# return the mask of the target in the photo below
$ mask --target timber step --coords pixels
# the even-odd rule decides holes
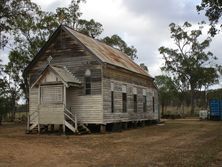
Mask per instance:
[[[92,132],[83,124],[79,124],[78,127],[78,134],[88,134]]]
[[[92,132],[83,124],[78,124],[77,127],[77,134],[81,134],[79,135],[84,134],[89,134]],[[72,121],[67,120],[66,123],[67,121],[66,125],[66,129],[68,130],[68,133],[75,133],[74,130],[73,128],[72,130],[72,126],[74,126],[72,123]],[[69,123],[69,126],[67,126],[68,125]]]
[[[30,129],[28,130],[26,130],[26,134],[33,134],[38,133],[38,126],[37,125],[39,124],[31,124],[29,125]]]

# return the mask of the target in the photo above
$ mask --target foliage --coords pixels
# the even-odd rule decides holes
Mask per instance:
[[[9,57],[9,61],[7,65],[1,66],[0,74],[4,73],[5,79],[1,78],[1,81],[5,80],[4,81],[7,91],[3,91],[4,97],[0,97],[1,99],[0,103],[5,104],[0,107],[5,106],[11,106],[10,110],[16,110],[16,104],[19,98],[24,96],[24,94],[27,99],[26,85],[25,80],[22,76],[24,69],[43,46],[48,38],[60,24],[64,24],[73,28],[93,38],[97,38],[103,31],[102,24],[92,19],[88,21],[79,18],[82,14],[80,11],[80,4],[87,2],[84,0],[72,0],[69,6],[61,8],[57,8],[55,13],[42,11],[41,8],[34,3],[30,0],[0,0],[0,39],[1,43],[0,44],[1,48],[3,48],[7,45],[8,48],[10,48]],[[1,88],[0,89],[4,87],[0,84]],[[126,48],[125,51],[129,52]]]
[[[99,36],[102,32],[103,31],[102,24],[98,22],[97,22],[93,19],[92,19],[89,21],[81,19],[79,19],[77,25],[76,30],[84,34],[93,38],[95,38]]]
[[[204,86],[208,85],[208,86],[218,82],[219,74],[221,71],[221,67],[214,62],[217,58],[210,52],[205,51],[209,46],[212,39],[208,38],[202,41],[199,41],[199,37],[203,34],[200,29],[195,30],[191,28],[192,24],[185,22],[182,27],[173,23],[170,24],[171,37],[174,41],[176,49],[172,48],[163,47],[163,46],[159,48],[160,54],[162,54],[164,59],[164,65],[161,69],[166,72],[172,75],[173,79],[177,84],[181,90],[181,91],[186,90],[190,90],[191,94],[191,113],[195,112],[194,111],[194,102],[195,90],[200,89]],[[213,75],[209,74],[213,71]]]
[[[214,90],[210,90],[207,95],[207,98],[210,99],[218,99],[222,100],[222,89],[218,89]]]
[[[60,7],[56,9],[56,13],[57,19],[58,20],[60,24],[64,24],[73,28],[74,29],[76,29],[76,24],[77,24],[79,19],[82,14],[80,11],[80,5],[81,3],[85,3],[87,1],[85,0],[72,0],[70,5],[68,6],[70,7],[66,7],[60,8]]]
[[[47,39],[50,34],[54,31],[58,24],[54,19],[54,15],[52,13],[44,12],[36,5],[30,2],[30,6],[27,6],[27,11],[24,11],[24,14],[14,18],[13,21],[13,27],[10,32],[13,39],[11,40],[13,48],[11,50],[9,54],[9,61],[5,68],[5,72],[8,76],[8,80],[12,97],[10,97],[14,100],[13,107],[15,110],[15,105],[17,100],[25,93],[26,87],[25,81],[22,76],[24,69],[35,55],[36,55],[39,50],[43,45]]]
[[[8,44],[8,47],[11,48],[9,55],[9,60],[8,64],[4,66],[3,72],[5,77],[4,80],[7,86],[7,91],[4,91],[4,97],[1,97],[1,100],[8,106],[10,106],[10,111],[15,111],[17,102],[24,92],[25,88],[24,80],[22,74],[24,69],[30,61],[36,54],[45,42],[48,37],[54,30],[58,25],[54,18],[54,16],[52,13],[44,12],[34,3],[29,0],[22,0],[20,1],[10,0],[8,1],[1,1],[4,2],[0,4],[1,9],[7,10],[6,14],[5,12],[1,13],[0,20],[1,23],[4,23],[5,26],[1,27],[1,33],[6,35],[10,37],[10,41],[6,38],[1,39],[4,44]],[[4,107],[3,103],[1,107]],[[8,110],[9,107],[7,107],[7,112]],[[2,45],[3,47],[6,45]],[[10,105],[7,104],[10,103]]]
[[[137,58],[137,54],[136,56],[137,51],[135,47],[133,46],[127,46],[126,42],[121,39],[122,38],[117,35],[111,35],[113,36],[109,37],[108,36],[101,40],[105,43],[106,43],[106,44],[118,49],[126,54],[132,59],[133,59],[133,60]]]
[[[216,35],[218,31],[216,27],[216,25],[219,21],[220,17],[221,19],[222,13],[222,1],[220,0],[202,0],[201,4],[199,5],[197,5],[197,11],[199,12],[204,10],[205,11],[205,15],[208,19],[210,22],[211,27],[209,31],[212,36]]]
[[[164,75],[160,75],[155,77],[155,82],[158,88],[159,95],[159,99],[162,107],[162,114],[164,114],[164,109],[166,105],[174,99],[176,98],[178,92],[177,91],[176,85],[175,84],[170,77]]]
[[[1,78],[0,79],[0,124],[1,126],[1,122],[4,116],[9,112],[10,112],[12,107],[11,108],[12,99],[10,97],[10,93],[8,85],[8,83],[5,77]]]
[[[19,0],[21,1],[13,0],[0,0],[0,23],[1,41],[1,47],[4,47],[8,41],[8,38],[6,34],[7,33],[15,27],[14,21],[16,17],[25,16],[28,11],[26,10],[31,7],[32,9],[34,4],[31,3],[30,0]]]

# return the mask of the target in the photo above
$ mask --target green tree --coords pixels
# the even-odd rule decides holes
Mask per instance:
[[[216,35],[218,31],[217,27],[216,29],[216,24],[218,23],[220,18],[221,18],[222,14],[222,1],[220,0],[202,0],[200,5],[197,5],[197,10],[198,12],[203,11],[205,11],[205,15],[208,19],[210,22],[211,27],[209,31],[212,36]]]
[[[54,14],[47,12],[42,12],[38,6],[32,5],[35,7],[29,9],[32,13],[29,12],[25,14],[14,19],[14,26],[16,27],[11,30],[12,41],[13,43],[13,47],[9,54],[9,61],[7,65],[5,70],[10,79],[13,80],[15,91],[13,92],[17,92],[17,84],[21,90],[25,93],[26,87],[25,81],[22,76],[23,70],[37,53],[44,44],[51,33],[58,27],[58,23],[54,20]],[[18,98],[13,98],[16,99]]]
[[[57,20],[59,24],[71,25],[71,23],[69,9],[65,7],[60,8],[60,7],[56,9],[56,15],[55,15]]]
[[[101,40],[105,43],[106,43],[106,44],[118,49],[126,54],[132,59],[134,60],[134,59],[138,58],[137,55],[137,51],[135,47],[133,46],[128,46],[124,40],[122,40],[120,36],[116,35],[111,35],[113,36],[109,37],[108,36]]]
[[[216,73],[212,76],[213,78],[207,80],[210,84],[214,84],[218,80],[219,76],[219,72],[221,72],[221,67],[215,63],[216,57],[210,52],[205,51],[209,46],[211,41],[210,37],[200,42],[199,38],[202,34],[200,29],[196,30],[192,29],[191,24],[187,22],[185,22],[182,27],[173,23],[170,24],[171,38],[174,40],[175,48],[168,48],[163,46],[159,48],[159,52],[163,55],[164,61],[164,65],[161,69],[166,72],[170,73],[173,77],[173,78],[177,83],[181,87],[190,90],[191,94],[191,114],[194,114],[195,105],[194,104],[195,91],[199,88],[205,85],[204,78],[208,77],[207,73],[201,72],[204,70],[209,70],[213,68]]]
[[[60,7],[56,9],[56,17],[58,21],[60,24],[64,24],[73,28],[74,29],[76,29],[76,24],[78,23],[79,19],[82,14],[80,11],[80,5],[81,3],[85,3],[87,1],[85,0],[72,0],[69,6],[70,7],[66,7],[60,8]]]
[[[86,3],[86,0],[72,0],[70,6],[69,4],[69,9],[71,17],[71,19],[70,17],[72,24],[72,26],[75,30],[75,27],[79,19],[82,14],[80,11],[80,4],[82,3]]]
[[[7,95],[7,99],[10,99],[10,103],[12,114],[12,119],[14,118],[16,109],[16,104],[20,97],[27,95],[26,88],[25,80],[23,79],[22,74],[24,69],[31,60],[34,57],[45,42],[50,34],[57,28],[58,24],[55,19],[54,13],[45,12],[41,11],[39,7],[35,4],[29,1],[26,1],[30,3],[26,7],[22,14],[11,18],[14,24],[10,28],[10,32],[9,34],[11,39],[8,45],[12,48],[9,54],[9,62],[4,67],[4,73],[7,77],[7,89],[8,87]],[[14,6],[10,6],[13,11]]]
[[[11,104],[11,98],[9,89],[9,85],[7,80],[5,76],[1,75],[0,82],[0,126],[2,123],[3,116],[4,118],[11,110],[12,109]]]
[[[80,20],[79,19],[76,27],[76,30],[84,34],[93,38],[95,38],[99,36],[103,31],[102,24],[98,22],[97,22],[93,19],[92,19],[89,21],[81,19]]]
[[[163,111],[166,111],[166,108],[169,103],[176,98],[177,94],[177,89],[175,84],[171,78],[167,76],[163,75],[158,75],[160,76],[156,76],[154,81],[155,81],[156,84],[158,88],[159,96],[160,103],[161,103],[162,114],[163,116],[165,112]]]
[[[33,3],[29,0],[0,0],[0,28],[1,46],[3,47],[7,44],[9,35],[12,29],[13,30],[17,29],[16,20],[21,20],[27,17],[27,16],[34,15],[36,12],[38,8],[38,6],[34,3]]]
[[[14,92],[14,100],[17,100],[17,97],[23,95],[23,94],[27,95],[25,81],[22,76],[24,69],[33,58],[43,46],[46,41],[50,35],[58,26],[61,23],[73,27],[75,30],[78,22],[79,30],[90,36],[95,38],[103,31],[102,24],[97,22],[92,19],[89,21],[79,19],[81,15],[79,5],[86,0],[72,0],[70,5],[66,8],[57,8],[56,13],[42,11],[37,5],[29,0],[23,0],[19,1],[13,0],[4,1],[0,5],[0,9],[2,9],[0,13],[5,16],[0,17],[0,24],[5,25],[4,30],[2,27],[0,32],[8,33],[10,36],[10,42],[8,45],[10,46],[11,50],[9,54],[9,61],[5,68],[6,75],[8,75],[11,90]],[[18,88],[23,91],[24,92],[18,91]],[[8,11],[5,13],[2,11]]]

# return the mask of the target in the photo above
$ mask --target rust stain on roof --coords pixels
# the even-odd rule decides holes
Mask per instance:
[[[147,76],[151,77],[148,73],[132,60],[124,53],[116,49],[111,47],[104,43],[89,37],[74,30],[68,27],[64,27],[72,34],[81,42],[103,62],[117,66],[128,70],[134,72]]]

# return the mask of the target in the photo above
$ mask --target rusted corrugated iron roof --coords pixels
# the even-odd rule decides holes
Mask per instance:
[[[117,49],[111,47],[104,43],[89,37],[74,30],[68,27],[64,26],[66,29],[67,30],[72,34],[85,46],[95,55],[103,62],[117,66],[128,70],[134,72],[147,76],[151,77],[148,73],[132,60],[124,53],[120,51]]]

